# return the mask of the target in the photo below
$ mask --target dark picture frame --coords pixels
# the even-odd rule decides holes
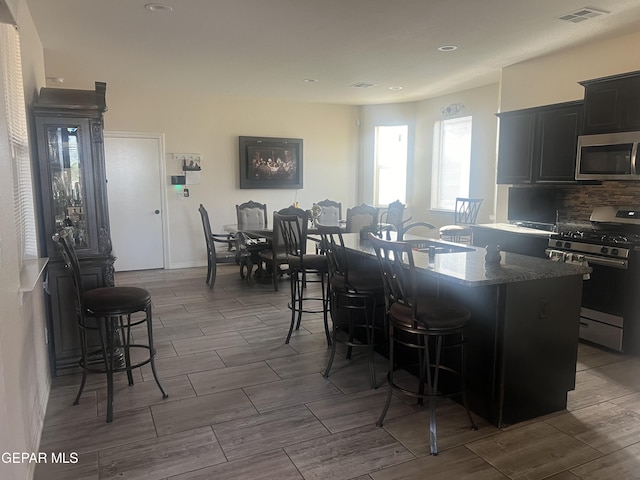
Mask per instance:
[[[301,189],[303,185],[303,140],[298,138],[253,137],[247,136],[239,136],[240,185],[240,189]]]

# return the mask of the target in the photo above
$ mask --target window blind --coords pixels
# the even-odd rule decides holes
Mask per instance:
[[[19,260],[37,258],[37,246],[33,194],[33,188],[29,150],[26,116],[26,108],[23,83],[19,34],[17,29],[14,25],[0,24],[0,58],[2,71],[8,140],[12,157],[12,168],[15,224],[19,251]]]

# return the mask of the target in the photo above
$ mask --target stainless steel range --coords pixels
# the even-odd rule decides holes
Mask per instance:
[[[596,207],[590,216],[591,228],[562,231],[551,235],[546,253],[550,260],[581,263],[587,262],[593,272],[584,280],[580,326],[580,338],[599,344],[618,351],[631,352],[640,351],[640,251],[640,209],[629,207]]]

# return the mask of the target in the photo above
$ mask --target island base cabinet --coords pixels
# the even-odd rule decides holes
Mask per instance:
[[[575,385],[579,324],[579,308],[582,289],[582,276],[565,277],[467,288],[456,285],[449,289],[448,295],[466,306],[472,313],[467,339],[467,379],[469,400],[472,411],[499,427],[524,421],[565,409],[568,391],[573,390]]]

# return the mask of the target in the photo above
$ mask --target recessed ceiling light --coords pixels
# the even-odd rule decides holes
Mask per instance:
[[[358,82],[348,85],[355,88],[369,88],[375,86],[379,84],[373,83],[361,82]]]
[[[401,90],[404,88],[401,86],[392,86],[388,88],[390,89],[388,90],[396,91]]]
[[[306,83],[315,83],[319,81],[317,79],[309,78],[308,78],[303,80]]]
[[[150,3],[145,5],[146,9],[152,12],[161,13],[167,13],[172,12],[173,8],[169,6],[157,3]]]
[[[458,49],[458,46],[454,45],[444,45],[439,47],[438,46],[438,50],[442,52],[447,52],[454,51]]]

